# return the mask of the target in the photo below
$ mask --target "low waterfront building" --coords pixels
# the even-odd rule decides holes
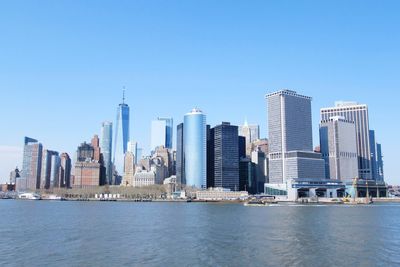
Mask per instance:
[[[15,191],[15,184],[9,183],[5,183],[7,184],[1,184],[0,187],[0,191],[3,192],[8,192]]]
[[[153,185],[155,184],[156,175],[154,171],[148,171],[142,170],[144,171],[138,171],[135,173],[132,186],[135,187],[143,187]]]
[[[345,181],[326,179],[314,180],[316,179],[290,179],[287,184],[265,184],[265,195],[275,196],[278,200],[295,201],[304,198],[331,198],[331,199],[349,196],[360,198],[364,198],[367,196],[375,198],[387,197],[388,193],[387,192],[388,188],[385,183],[373,180],[357,180],[357,182],[351,181]]]
[[[248,198],[249,196],[248,192],[244,191],[231,191],[230,189],[220,188],[209,188],[211,189],[196,192],[196,199],[206,201],[214,201],[243,200]]]
[[[385,183],[381,181],[371,180],[367,180],[357,179],[357,181],[349,182],[345,182],[346,188],[346,194],[350,196],[361,198],[365,198],[367,196],[374,198],[381,198],[388,197],[388,187]]]

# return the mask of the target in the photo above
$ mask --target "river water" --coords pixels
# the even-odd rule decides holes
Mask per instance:
[[[236,204],[172,203],[60,202],[0,200],[0,266],[400,266],[400,204],[388,204],[365,206],[302,206],[246,207]]]

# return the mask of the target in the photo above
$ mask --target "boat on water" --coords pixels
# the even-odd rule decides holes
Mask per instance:
[[[35,193],[23,193],[19,194],[17,199],[24,200],[40,200],[42,199],[40,195]]]
[[[274,199],[253,199],[244,203],[244,206],[249,207],[260,207],[269,206],[274,204],[278,204],[278,202]]]
[[[62,201],[66,199],[56,195],[50,195],[45,198],[43,199],[45,200],[58,201]]]

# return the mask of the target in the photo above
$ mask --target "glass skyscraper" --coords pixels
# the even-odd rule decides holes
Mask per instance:
[[[210,130],[208,145],[208,157],[209,161],[208,170],[208,179],[207,187],[214,187],[227,188],[233,191],[239,191],[239,162],[240,158],[239,151],[239,145],[238,126],[234,126],[224,121],[222,124],[215,127]]]
[[[186,183],[184,179],[185,175],[184,174],[184,148],[183,144],[184,138],[183,133],[184,128],[184,124],[182,123],[177,126],[177,140],[176,159],[176,174],[177,182],[180,186],[182,184],[186,184]]]
[[[207,148],[206,117],[201,110],[193,109],[191,112],[186,114],[184,118],[183,137],[184,149],[183,147],[184,155],[184,172],[186,185],[205,189],[207,180]]]
[[[127,150],[129,139],[130,133],[130,111],[129,107],[125,102],[125,92],[123,95],[122,103],[118,105],[117,113],[115,129],[114,149],[113,162],[117,171],[119,175],[123,175],[124,165],[124,157]]]
[[[41,179],[39,188],[44,189],[49,189],[53,187],[54,185],[52,182],[52,178],[54,179],[55,172],[55,168],[58,168],[57,163],[58,152],[45,149],[44,149],[42,153],[41,172]]]
[[[377,162],[378,176],[378,180],[382,182],[384,181],[384,171],[383,167],[384,167],[383,161],[382,148],[381,144],[377,143],[376,153],[377,155]]]
[[[172,142],[173,136],[173,119],[171,118],[157,118],[157,120],[152,121],[151,128],[151,151],[155,151],[156,148],[160,146],[164,146],[165,148],[172,149],[173,141]]]
[[[104,165],[106,169],[106,183],[110,185],[114,184],[113,183],[113,176],[112,149],[112,129],[113,125],[112,122],[104,122],[102,123],[101,134],[101,151],[103,155],[104,161]]]
[[[21,178],[17,178],[17,190],[21,191],[26,190],[34,191],[40,188],[41,167],[43,146],[36,140],[25,136],[24,142],[23,165],[23,169],[21,174]]]

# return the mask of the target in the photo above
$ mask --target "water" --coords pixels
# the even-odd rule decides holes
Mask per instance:
[[[16,201],[3,199],[0,203],[0,266],[400,266],[400,205],[344,206],[246,207],[235,204],[167,203],[133,203]]]

